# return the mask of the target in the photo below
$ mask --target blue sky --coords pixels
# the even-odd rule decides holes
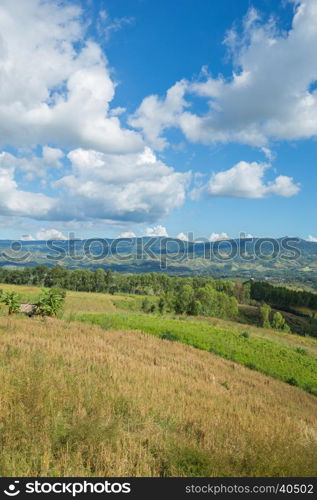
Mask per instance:
[[[81,237],[152,235],[186,236],[191,231],[195,237],[219,238],[236,237],[242,232],[258,236],[299,236],[306,239],[317,239],[315,194],[317,177],[316,162],[317,112],[317,60],[315,54],[317,39],[317,6],[315,0],[288,1],[258,0],[173,0],[126,0],[56,1],[26,0],[18,13],[10,0],[0,1],[0,238],[46,239],[67,237],[70,231]]]

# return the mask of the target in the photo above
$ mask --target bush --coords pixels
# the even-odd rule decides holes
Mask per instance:
[[[8,315],[12,315],[14,313],[18,312],[20,307],[18,294],[15,292],[4,292],[6,293],[1,293],[1,296],[0,301],[4,303],[4,304],[8,306]]]
[[[159,337],[162,339],[168,340],[171,341],[178,341],[179,339],[178,335],[175,334],[170,331],[166,331],[162,333],[161,333]]]
[[[244,338],[248,338],[246,339],[250,338],[250,334],[247,332],[243,332],[240,336]]]
[[[290,385],[295,386],[299,386],[299,384],[296,378],[295,377],[291,377],[287,379],[286,382],[287,383]]]
[[[58,312],[62,309],[64,304],[66,293],[65,291],[57,288],[52,288],[48,290],[44,290],[40,296],[36,304],[36,314],[43,316],[57,316]]]
[[[296,350],[296,352],[302,355],[308,355],[308,351],[305,349],[301,347],[297,347]]]

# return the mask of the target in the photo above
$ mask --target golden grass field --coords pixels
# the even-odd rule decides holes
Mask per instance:
[[[317,398],[298,389],[203,351],[136,332],[103,330],[99,326],[53,319],[9,318],[2,316],[0,320],[0,437],[1,443],[0,476],[315,476],[317,472]],[[92,293],[88,295],[91,300],[83,305],[91,310],[98,307]]]

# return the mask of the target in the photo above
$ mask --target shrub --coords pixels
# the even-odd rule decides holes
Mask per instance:
[[[57,316],[58,312],[62,309],[64,304],[66,293],[65,291],[57,288],[52,288],[48,290],[44,290],[40,296],[36,305],[36,313],[42,316]]]
[[[161,333],[159,337],[162,339],[168,340],[171,341],[178,341],[179,339],[178,335],[175,334],[170,331],[166,331],[162,333]]]
[[[297,347],[296,350],[296,352],[302,355],[308,355],[308,351],[305,349],[301,347]]]
[[[20,304],[19,303],[19,297],[17,293],[15,292],[4,292],[6,293],[1,293],[1,296],[0,301],[4,303],[4,304],[8,306],[8,315],[11,315],[19,311]]]
[[[248,338],[246,339],[250,338],[250,334],[249,333],[245,331],[246,332],[243,332],[240,336],[244,338]]]
[[[287,379],[286,382],[287,383],[290,385],[294,386],[298,386],[299,384],[296,378],[295,377],[291,377]]]

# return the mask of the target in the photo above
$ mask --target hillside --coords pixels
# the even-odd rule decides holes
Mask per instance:
[[[97,326],[50,319],[46,320],[0,317],[1,433],[2,456],[0,463],[0,475],[5,476],[289,476],[316,476],[317,438],[317,399],[301,390],[255,372],[210,353],[136,332],[104,330]]]
[[[4,240],[0,241],[0,266],[13,267],[44,265],[53,266],[58,263],[72,269],[78,268],[87,269],[103,268],[123,272],[141,273],[152,272],[164,272],[174,275],[206,274],[215,277],[267,278],[278,283],[298,283],[312,289],[317,289],[317,243],[294,238],[265,239],[261,238],[245,239],[211,242],[199,242],[181,241],[176,239],[157,237],[153,238],[145,237],[114,240],[106,238],[96,238],[89,240],[51,241],[18,241]]]
[[[317,395],[317,339],[309,336],[297,335],[289,332],[258,327],[213,317],[199,316],[190,316],[172,313],[144,313],[141,309],[141,304],[146,300],[153,304],[157,303],[158,297],[145,297],[128,294],[122,295],[114,295],[103,293],[71,292],[67,293],[65,306],[62,317],[69,322],[78,320],[86,323],[99,325],[105,330],[110,329],[140,331],[161,338],[180,342],[218,355],[224,358],[241,364],[251,369],[281,380],[291,385],[298,386],[310,393]],[[22,286],[5,284],[0,287],[5,291],[17,292],[20,302],[35,302],[41,291],[40,287]],[[7,307],[0,303],[0,315],[7,315]]]

